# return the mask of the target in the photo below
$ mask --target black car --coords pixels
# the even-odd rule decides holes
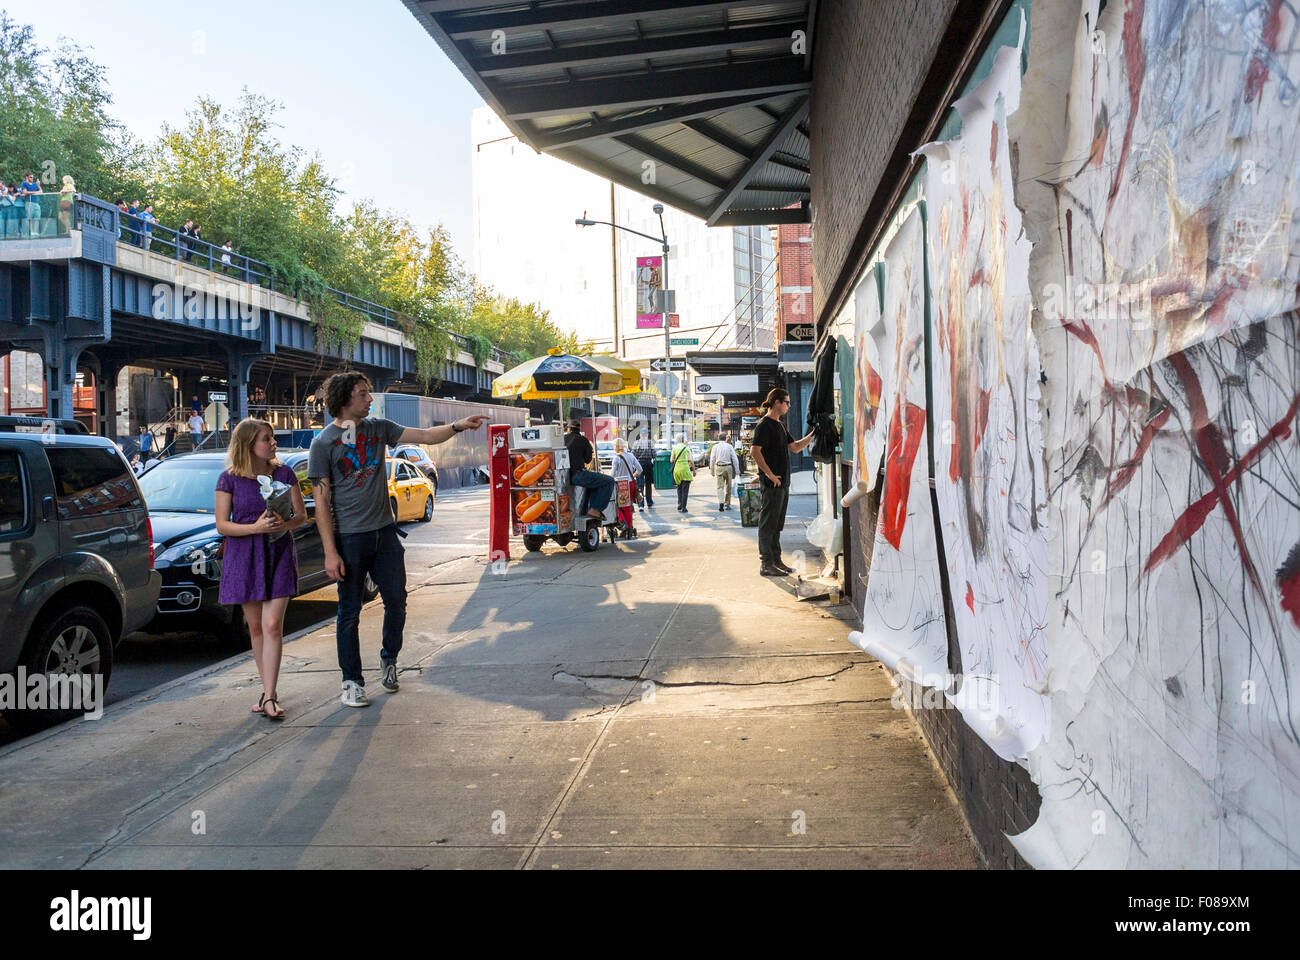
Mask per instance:
[[[175,456],[161,461],[139,478],[152,524],[156,565],[162,579],[156,615],[147,629],[158,633],[206,626],[235,643],[247,642],[247,628],[240,607],[218,602],[224,539],[217,531],[214,514],[216,481],[226,465],[225,452],[201,452]],[[297,596],[333,583],[325,571],[323,547],[314,522],[293,531],[299,576]],[[314,501],[310,482],[306,477],[308,453],[303,450],[277,451],[277,458],[297,474],[309,518],[314,518]],[[366,601],[379,593],[372,581],[366,580]]]
[[[29,673],[102,675],[105,687],[111,672],[114,648],[123,636],[139,628],[153,616],[161,579],[153,568],[151,523],[137,481],[116,445],[107,438],[85,436],[78,424],[44,420],[45,431],[6,417],[0,425],[0,614],[5,622],[0,634],[0,673],[14,673],[20,665]]]

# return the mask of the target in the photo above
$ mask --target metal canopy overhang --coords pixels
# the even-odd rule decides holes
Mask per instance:
[[[402,0],[443,51],[522,142],[721,227],[810,222],[809,109],[813,26],[817,0],[603,0]]]

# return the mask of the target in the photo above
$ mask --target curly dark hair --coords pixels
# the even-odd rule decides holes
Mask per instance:
[[[373,384],[365,374],[355,371],[347,371],[334,374],[325,380],[320,390],[324,395],[326,408],[331,416],[338,416],[351,399],[354,390],[359,383],[363,383],[368,387],[373,388]]]

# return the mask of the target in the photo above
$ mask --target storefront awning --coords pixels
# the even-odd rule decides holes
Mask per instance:
[[[700,2],[693,0],[559,0],[543,3],[500,0],[403,0],[422,26],[521,142],[720,226],[809,222],[810,145],[808,121],[815,0]]]

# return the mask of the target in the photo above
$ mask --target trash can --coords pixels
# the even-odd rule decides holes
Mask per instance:
[[[742,526],[747,527],[755,527],[759,525],[761,509],[761,492],[759,485],[741,487],[740,494],[740,510]]]
[[[673,474],[669,451],[660,451],[656,453],[654,464],[654,475],[653,480],[655,488],[661,490],[674,488]]]

